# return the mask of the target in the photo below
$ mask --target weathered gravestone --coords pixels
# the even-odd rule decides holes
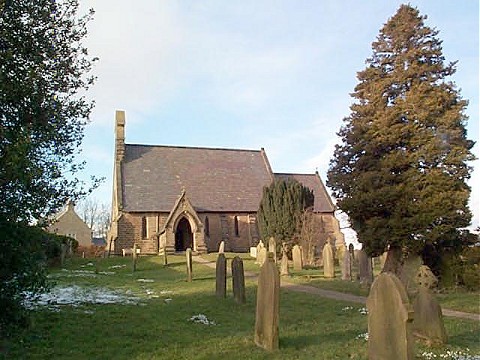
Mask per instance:
[[[186,257],[187,275],[187,280],[188,282],[192,282],[192,252],[191,248],[187,248],[186,251]]]
[[[221,241],[219,245],[218,253],[220,253],[218,254],[224,253],[225,246],[225,242],[223,241]]]
[[[342,280],[346,280],[350,281],[352,279],[351,274],[351,255],[349,251],[345,251],[343,257],[342,265],[341,269],[342,273]]]
[[[68,245],[63,243],[62,243],[60,247],[61,250],[60,255],[60,265],[63,267],[67,253],[68,249]]]
[[[258,280],[255,329],[254,337],[256,345],[270,351],[278,349],[279,345],[279,297],[280,279],[278,271],[274,261],[272,253],[268,253],[268,257],[261,269]]]
[[[424,340],[429,344],[443,344],[447,342],[447,336],[443,320],[442,310],[435,296],[430,289],[434,288],[439,282],[428,266],[421,265],[414,279],[418,286],[418,291],[413,304],[415,316],[413,326],[414,335]]]
[[[327,278],[334,278],[335,276],[334,255],[332,246],[328,241],[324,246],[322,253],[323,259],[323,267],[324,277]]]
[[[166,266],[168,265],[168,260],[167,253],[165,245],[160,249],[159,254],[160,255],[163,257],[163,265]]]
[[[268,252],[270,252],[274,254],[273,256],[275,263],[277,260],[277,255],[276,246],[276,242],[274,237],[270,237],[269,239],[268,246]]]
[[[375,280],[371,287],[369,296],[367,300],[368,318],[368,360],[387,360],[391,359],[400,360],[407,360],[414,359],[413,341],[412,332],[413,311],[403,284],[393,273],[386,272],[379,275]]]
[[[288,258],[286,246],[282,246],[282,251],[281,266],[280,275],[283,276],[288,276],[290,275],[289,271],[288,262]]]
[[[357,254],[358,260],[358,267],[360,283],[367,285],[368,285],[372,284],[373,280],[373,274],[372,263],[371,258],[367,256],[366,252],[364,250],[360,250]]]
[[[265,263],[267,256],[267,249],[265,247],[261,247],[259,252],[257,254],[257,263],[261,266]]]
[[[245,289],[244,271],[243,262],[241,258],[237,256],[235,256],[231,263],[232,271],[232,283],[234,300],[239,304],[243,304],[246,302]]]
[[[260,252],[264,247],[264,245],[261,239],[259,242],[259,243],[256,248],[257,248],[256,253],[256,259],[257,259],[255,263],[261,265],[259,259]],[[265,260],[264,258],[263,261]],[[262,263],[263,265],[263,262]]]
[[[336,256],[338,260],[340,268],[342,268],[342,266],[345,256],[345,252],[348,252],[348,250],[345,244],[341,244],[337,249],[335,253]]]
[[[224,254],[223,253],[219,253],[217,258],[216,265],[216,296],[225,298],[226,296],[226,259]]]
[[[292,250],[293,266],[295,271],[299,271],[303,269],[302,250],[300,246],[298,245],[294,245]]]

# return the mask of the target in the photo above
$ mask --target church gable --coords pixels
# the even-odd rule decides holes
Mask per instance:
[[[191,203],[187,197],[185,191],[182,191],[182,193],[176,202],[174,206],[170,212],[168,217],[164,225],[164,229],[160,231],[162,232],[168,229],[176,229],[180,220],[185,217],[189,222],[192,228],[192,232],[203,232],[203,225],[197,213],[193,207]]]

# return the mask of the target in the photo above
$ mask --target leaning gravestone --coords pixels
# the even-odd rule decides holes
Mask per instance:
[[[274,237],[270,237],[269,239],[268,246],[268,252],[270,252],[274,254],[274,256],[273,256],[275,263],[277,260],[277,255],[276,246],[276,242]]]
[[[292,250],[293,266],[295,271],[299,271],[303,269],[302,250],[300,246],[295,244]]]
[[[187,275],[187,280],[188,282],[192,282],[192,252],[191,248],[187,248],[186,251],[186,257]]]
[[[224,241],[221,241],[219,245],[218,253],[220,253],[218,254],[224,253],[225,243]]]
[[[216,265],[216,296],[225,298],[226,296],[226,259],[224,254],[220,253],[217,258]]]
[[[447,342],[447,336],[443,320],[442,310],[435,296],[435,295],[429,290],[437,286],[438,280],[437,279],[428,266],[421,265],[415,277],[415,281],[418,286],[418,291],[413,305],[414,309],[415,317],[413,324],[414,335],[424,340],[429,344],[443,344]]]
[[[332,246],[328,241],[324,246],[322,253],[323,259],[323,265],[324,277],[327,278],[333,278],[335,277],[335,273],[334,258]]]
[[[413,311],[409,302],[407,294],[401,281],[392,273],[385,272],[379,275],[372,285],[369,296],[367,300],[368,318],[368,360],[385,360],[389,359],[402,360],[409,360],[414,359],[412,329]]]
[[[241,258],[237,256],[235,256],[231,263],[232,271],[232,283],[234,300],[239,304],[243,304],[246,302],[245,289],[244,270],[243,266],[243,262]]]
[[[370,257],[368,257],[366,253],[363,249],[358,252],[357,258],[358,256],[359,278],[361,283],[364,284],[368,285],[372,284],[373,278],[372,262]]]
[[[341,269],[342,273],[342,280],[346,280],[351,281],[352,277],[351,276],[351,255],[349,251],[345,251],[343,257],[342,265]]]
[[[254,337],[256,345],[270,351],[278,349],[279,345],[279,297],[280,279],[278,271],[274,261],[272,253],[268,253],[268,257],[261,269],[258,280],[255,329]]]

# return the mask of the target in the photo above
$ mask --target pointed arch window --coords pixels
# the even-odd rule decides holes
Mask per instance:
[[[234,232],[236,237],[239,237],[239,225],[238,216],[235,216],[234,219]]]
[[[146,239],[147,237],[147,220],[146,216],[142,216],[141,223],[141,235],[142,239]]]
[[[208,238],[210,236],[209,221],[209,219],[207,215],[205,218],[205,234]]]

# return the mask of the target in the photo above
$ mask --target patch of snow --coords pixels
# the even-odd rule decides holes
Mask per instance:
[[[138,282],[148,283],[152,283],[155,281],[152,279],[137,279]]]
[[[191,317],[189,320],[190,321],[197,323],[199,323],[205,325],[216,325],[216,323],[214,321],[210,320],[203,314],[199,314]]]

